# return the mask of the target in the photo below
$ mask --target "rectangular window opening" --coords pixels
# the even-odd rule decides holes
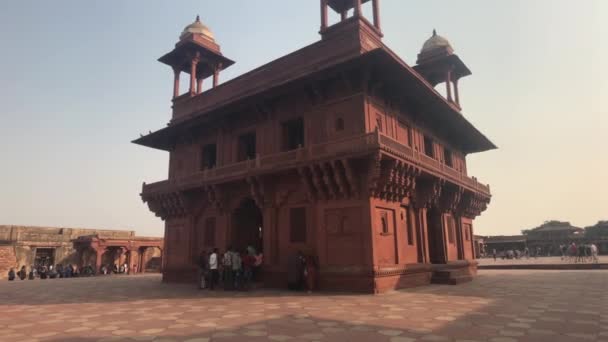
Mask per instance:
[[[251,132],[238,136],[238,155],[237,161],[242,161],[250,159],[256,159],[256,136],[255,132]]]
[[[288,151],[296,149],[303,147],[305,143],[304,128],[304,121],[301,117],[296,119],[290,120],[282,124],[283,148],[284,151]]]
[[[305,243],[307,238],[307,234],[306,215],[306,208],[302,207],[298,208],[290,208],[290,243]]]
[[[207,169],[211,169],[215,167],[217,162],[217,149],[216,144],[207,144],[202,147],[201,156],[201,162],[200,169],[203,170]]]
[[[424,138],[424,151],[425,155],[430,156],[428,157],[434,158],[433,140],[429,137],[425,135]]]
[[[445,164],[448,166],[453,168],[454,166],[452,157],[452,153],[450,149],[444,147],[444,154]]]

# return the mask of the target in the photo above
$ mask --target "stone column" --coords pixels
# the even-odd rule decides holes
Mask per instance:
[[[459,96],[458,83],[458,79],[455,79],[454,82],[454,90],[455,100],[458,105],[460,105]]]
[[[197,65],[199,61],[199,58],[195,57],[191,59],[191,63],[190,82],[190,94],[193,95],[196,93],[196,79]]]
[[[446,87],[447,97],[448,101],[452,102],[453,101],[452,97],[451,84],[451,71],[448,71],[446,77]]]
[[[196,93],[199,94],[202,92],[203,86],[203,79],[202,77],[197,79],[197,88]]]
[[[180,71],[177,67],[173,67],[174,77],[173,97],[174,98],[178,97],[180,89],[179,90],[180,78]]]
[[[361,17],[362,15],[361,0],[353,0],[354,2],[354,16],[357,17]]]
[[[321,31],[323,31],[327,28],[328,24],[328,11],[327,0],[322,0],[320,1],[321,11]]]
[[[213,87],[215,88],[219,83],[219,73],[222,66],[222,65],[220,62],[219,64],[215,66],[214,70],[213,81]]]
[[[96,273],[99,273],[102,263],[102,257],[105,251],[105,248],[102,248],[98,247],[95,249],[96,253]]]
[[[379,30],[381,30],[380,20],[379,5],[379,1],[381,0],[372,0],[373,10],[373,18],[374,26]]]

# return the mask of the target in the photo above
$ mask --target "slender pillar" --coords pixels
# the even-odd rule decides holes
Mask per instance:
[[[379,7],[379,1],[381,0],[372,0],[373,12],[373,18],[374,26],[379,30],[381,30],[380,18]]]
[[[220,64],[219,64],[215,67],[214,71],[213,80],[213,87],[215,87],[218,85],[219,81],[219,73],[222,65]]]
[[[458,83],[459,79],[455,79],[454,82],[454,90],[455,100],[458,105],[460,105],[459,96]]]
[[[357,17],[361,17],[362,15],[362,11],[361,0],[353,0],[354,2],[354,16]]]
[[[96,253],[96,270],[95,270],[97,273],[100,272],[101,267],[102,263],[102,257],[104,253],[104,248],[99,248],[95,249]]]
[[[348,11],[345,10],[341,12],[341,21],[343,21],[347,19],[347,17]]]
[[[203,84],[203,78],[198,78],[197,81],[197,89],[196,93],[199,94],[202,92]]]
[[[453,101],[452,97],[451,84],[451,71],[449,71],[447,72],[446,81],[446,87],[447,97],[448,101],[452,102]]]
[[[328,5],[327,0],[320,0],[321,12],[321,31],[324,31],[328,26]]]
[[[196,88],[195,90],[196,84],[196,75],[197,65],[199,60],[196,57],[191,60],[190,85],[190,94],[193,95],[196,93]]]
[[[173,67],[174,75],[174,81],[173,94],[173,98],[175,98],[179,96],[180,88],[179,89],[180,83],[180,71],[177,67]]]

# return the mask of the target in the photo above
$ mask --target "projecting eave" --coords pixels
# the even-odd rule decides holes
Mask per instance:
[[[461,114],[460,108],[450,102],[438,92],[434,88],[426,79],[406,63],[384,44],[382,48],[369,52],[368,55],[377,55],[375,64],[378,69],[384,71],[383,78],[402,89],[402,94],[410,103],[414,104],[420,114],[418,119],[424,121],[438,133],[446,137],[450,142],[456,142],[463,152],[467,154],[497,149],[497,146],[493,143]]]
[[[381,81],[386,83],[388,89],[394,90],[407,103],[412,106],[416,115],[415,119],[422,122],[434,132],[443,137],[466,154],[496,149],[497,147],[462,115],[459,108],[447,100],[433,88],[434,87],[418,73],[404,62],[385,45],[369,52],[358,55],[335,64],[320,68],[311,73],[306,73],[302,76],[291,79],[287,78],[282,82],[276,81],[264,87],[254,87],[253,82],[247,82],[252,72],[245,74],[224,84],[224,88],[230,84],[242,84],[242,87],[238,87],[241,93],[235,93],[231,102],[211,109],[197,112],[191,118],[177,122],[133,141],[134,143],[153,148],[169,151],[174,145],[177,138],[192,127],[202,124],[214,114],[220,114],[236,110],[245,103],[261,98],[270,97],[289,90],[299,83],[304,83],[312,79],[319,80],[344,69],[353,70],[372,67]],[[212,97],[217,88],[213,88],[202,94]],[[263,73],[277,61],[270,63],[264,68],[256,72]],[[284,68],[285,72],[293,72],[295,68]]]

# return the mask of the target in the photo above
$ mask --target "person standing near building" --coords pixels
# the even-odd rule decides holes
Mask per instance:
[[[231,254],[232,260],[232,275],[234,284],[233,285],[235,290],[240,290],[242,271],[242,260],[240,255],[237,251],[233,251]]]
[[[231,289],[233,285],[232,268],[232,248],[230,245],[226,251],[223,256],[222,265],[223,263],[223,278],[224,290],[229,290]]]
[[[16,276],[14,269],[15,268],[10,268],[9,272],[8,273],[8,280],[10,281],[14,281],[15,279],[15,274]]]
[[[599,262],[598,255],[598,249],[597,247],[593,242],[590,246],[592,260],[594,263],[598,263]]]
[[[496,249],[493,249],[492,253],[494,261],[496,261],[497,257],[497,254]]]
[[[215,247],[209,257],[210,282],[209,287],[212,290],[214,290],[217,283],[219,277],[218,266],[218,249],[216,248]]]

